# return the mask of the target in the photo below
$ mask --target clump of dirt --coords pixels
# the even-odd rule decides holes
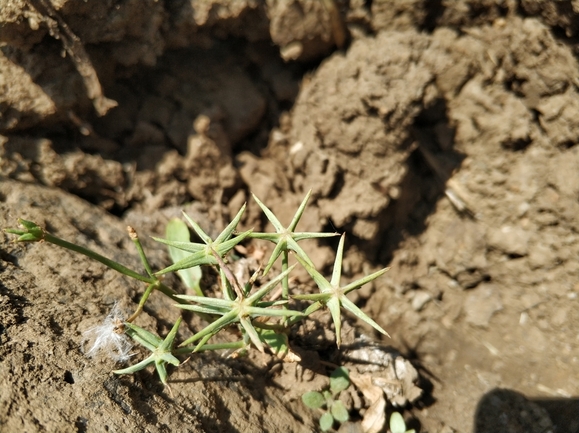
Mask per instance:
[[[381,236],[380,217],[392,199],[400,196],[400,185],[407,169],[406,161],[411,151],[410,126],[422,108],[427,86],[433,79],[432,73],[422,65],[420,57],[429,44],[427,36],[414,33],[381,33],[375,37],[355,40],[345,56],[336,55],[324,62],[309,82],[305,83],[292,111],[292,127],[286,136],[278,136],[292,146],[287,149],[289,156],[288,176],[297,191],[312,188],[322,217],[366,240]],[[408,83],[413,87],[409,92]]]
[[[122,225],[159,234],[167,218],[186,205],[209,227],[219,229],[253,192],[277,214],[290,218],[307,190],[313,190],[311,203],[298,228],[303,231],[336,230],[348,232],[344,277],[354,279],[389,264],[391,271],[350,297],[392,335],[393,352],[412,359],[420,375],[420,391],[404,401],[418,431],[440,432],[461,431],[576,431],[579,355],[578,325],[579,209],[579,124],[576,2],[468,0],[457,2],[306,1],[164,2],[109,4],[34,0],[9,2],[0,13],[0,154],[2,227],[13,226],[16,217],[31,218],[70,239],[138,267]],[[85,359],[79,348],[82,332],[104,318],[117,299],[127,311],[143,289],[78,256],[42,246],[14,246],[4,234],[1,248],[0,323],[0,425],[10,430],[94,431],[105,425],[111,430],[181,431],[185,422],[192,431],[311,431],[316,422],[299,400],[299,391],[324,386],[322,362],[347,362],[347,349],[332,347],[331,319],[321,317],[314,330],[301,329],[293,336],[308,360],[304,365],[220,360],[204,354],[173,372],[172,396],[160,388],[149,372],[119,379],[110,374],[110,361]],[[170,305],[156,299],[142,319],[164,335],[174,319]],[[333,243],[305,246],[320,270],[333,263]],[[242,226],[262,229],[265,223],[257,204],[250,202]],[[163,266],[168,260],[159,246],[147,241],[155,265]],[[363,332],[376,341],[380,337],[352,320],[351,343]],[[362,414],[361,396],[352,395],[352,408]],[[53,411],[40,409],[47,398],[55,402]],[[299,274],[295,283],[314,291]],[[68,194],[63,189],[98,205],[100,209]],[[397,378],[409,391],[417,384]]]

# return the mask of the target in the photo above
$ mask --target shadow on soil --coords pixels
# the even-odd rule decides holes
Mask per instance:
[[[447,187],[446,182],[459,167],[465,156],[454,149],[454,130],[449,124],[446,101],[439,98],[429,106],[424,108],[416,118],[410,129],[409,146],[415,148],[407,160],[408,171],[399,186],[399,196],[375,219],[380,222],[379,235],[367,242],[358,240],[362,251],[366,251],[370,260],[386,265],[390,262],[394,253],[405,238],[419,236],[425,229],[428,216],[433,213],[437,203],[445,194]],[[347,232],[353,232],[346,227]]]
[[[474,423],[474,433],[517,432],[540,433],[544,432],[561,433],[579,433],[579,398],[561,398],[541,399],[527,398],[521,394],[512,390],[504,389],[495,389],[484,395],[477,407]]]

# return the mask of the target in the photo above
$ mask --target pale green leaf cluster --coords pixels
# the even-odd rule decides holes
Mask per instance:
[[[342,423],[349,420],[349,413],[342,401],[338,399],[339,394],[348,388],[350,383],[348,370],[344,367],[339,367],[330,375],[330,384],[329,389],[326,389],[321,392],[315,391],[311,391],[306,393],[302,396],[302,400],[305,405],[312,409],[321,409],[323,412],[319,421],[321,430],[326,431],[331,429],[335,421]]]

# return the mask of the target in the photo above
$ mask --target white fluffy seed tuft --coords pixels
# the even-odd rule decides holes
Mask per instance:
[[[86,356],[92,358],[100,351],[104,351],[109,357],[118,362],[125,362],[130,358],[131,354],[132,345],[130,341],[123,332],[123,315],[117,303],[115,303],[110,313],[105,319],[102,324],[89,329],[83,333],[83,340],[81,345]],[[88,342],[92,344],[89,350],[85,352],[85,346]]]

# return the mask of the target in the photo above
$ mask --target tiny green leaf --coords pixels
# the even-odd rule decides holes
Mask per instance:
[[[302,395],[302,400],[304,404],[308,407],[312,409],[316,409],[320,408],[326,404],[326,400],[323,395],[319,392],[314,391],[310,391]]]
[[[404,420],[401,414],[397,412],[393,412],[390,418],[389,426],[390,424],[390,429],[392,433],[406,433],[406,425]]]
[[[348,370],[344,367],[339,367],[333,371],[330,377],[330,389],[333,395],[335,395],[347,389],[350,385],[349,374]]]
[[[322,431],[326,431],[332,428],[334,422],[334,418],[333,417],[329,412],[325,412],[321,417],[319,423],[320,423],[320,427]]]
[[[349,420],[349,414],[347,409],[341,400],[337,400],[335,401],[334,401],[331,407],[331,413],[334,419],[340,422],[344,422]]]
[[[17,242],[35,242],[39,240],[38,236],[32,233],[26,233],[18,237]]]
[[[38,229],[39,229],[39,227],[36,223],[26,220],[22,219],[18,219],[19,223],[27,229],[29,230]]]

